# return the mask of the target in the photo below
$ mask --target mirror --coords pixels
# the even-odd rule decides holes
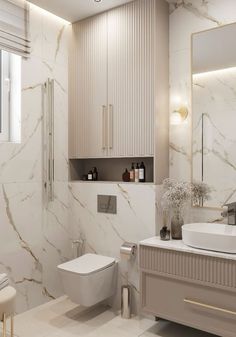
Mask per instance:
[[[210,186],[211,190],[211,198],[203,203],[202,206],[207,207],[221,207],[225,204],[236,200],[236,45],[235,41],[236,31],[236,23],[198,33],[192,35],[192,114],[193,118],[192,133],[192,181],[202,181]]]

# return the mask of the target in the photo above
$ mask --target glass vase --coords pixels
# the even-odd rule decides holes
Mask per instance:
[[[182,238],[182,227],[184,224],[184,220],[182,216],[180,208],[176,210],[175,209],[172,217],[171,220],[171,233],[172,239],[181,240]]]

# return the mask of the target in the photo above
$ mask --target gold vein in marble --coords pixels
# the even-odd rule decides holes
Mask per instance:
[[[4,185],[2,185],[2,187],[3,195],[6,207],[6,214],[10,224],[17,235],[19,240],[20,240],[21,246],[24,249],[31,255],[35,262],[36,266],[36,268],[40,271],[42,271],[42,265],[39,260],[35,255],[31,249],[29,245],[23,238],[19,231],[18,231],[13,218],[10,208],[10,204],[9,199],[6,192]]]
[[[57,45],[55,53],[54,61],[56,61],[60,47],[61,41],[65,28],[65,26],[63,26],[60,30],[57,37]]]
[[[181,7],[185,9],[193,14],[198,17],[207,19],[208,20],[216,24],[218,25],[216,26],[220,26],[223,24],[218,19],[208,14],[207,6],[208,2],[209,1],[203,0],[202,0],[199,7],[195,7],[193,3],[189,1],[183,0],[179,1],[171,2],[170,7],[170,14],[171,14],[176,10]]]

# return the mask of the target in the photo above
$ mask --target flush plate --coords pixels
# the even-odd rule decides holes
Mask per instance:
[[[98,213],[115,214],[117,214],[117,198],[116,196],[108,195],[97,195],[97,209]]]

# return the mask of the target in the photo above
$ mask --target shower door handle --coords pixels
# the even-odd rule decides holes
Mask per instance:
[[[49,175],[49,200],[52,201],[54,200],[54,80],[48,80],[49,95],[48,100],[48,118],[49,128],[48,132],[49,152],[49,158],[50,168]]]
[[[45,162],[45,178],[44,185],[47,198],[47,202],[54,200],[54,176],[55,172],[54,163],[54,79],[48,79],[45,83],[43,88],[44,88],[45,104],[43,104],[44,108],[44,140],[45,156],[44,154]]]

